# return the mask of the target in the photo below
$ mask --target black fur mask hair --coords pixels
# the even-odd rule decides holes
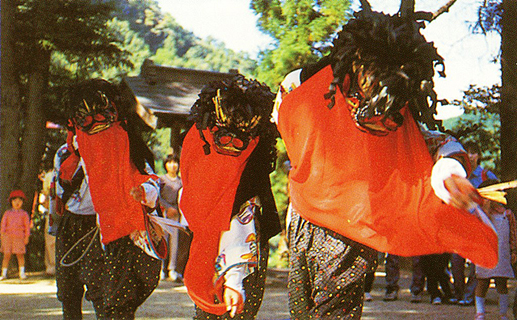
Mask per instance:
[[[275,96],[266,85],[254,80],[249,80],[239,74],[232,78],[221,81],[212,82],[203,88],[198,99],[191,109],[189,120],[196,123],[196,127],[200,132],[202,138],[206,143],[204,147],[205,154],[210,154],[210,147],[201,130],[210,129],[214,137],[214,142],[219,149],[228,148],[237,153],[245,149],[250,140],[258,136],[270,135],[274,136],[275,129],[270,119]]]
[[[440,75],[444,77],[443,58],[439,55],[431,42],[427,42],[419,30],[424,26],[410,17],[392,16],[367,10],[354,13],[354,18],[347,23],[334,41],[330,57],[334,78],[325,97],[331,99],[328,108],[334,107],[334,96],[338,86],[344,92],[351,107],[351,115],[360,129],[379,135],[384,135],[402,125],[403,118],[398,111],[407,104],[415,120],[423,122],[432,130],[442,125],[432,117],[436,113],[437,99],[433,87],[434,66],[441,65]],[[344,88],[344,82],[348,82],[349,86]]]

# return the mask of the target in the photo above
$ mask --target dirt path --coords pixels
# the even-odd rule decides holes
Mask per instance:
[[[55,280],[32,274],[27,280],[10,279],[0,282],[0,319],[45,319],[54,320],[61,319],[61,306],[55,295]],[[424,296],[423,302],[418,304],[409,303],[410,294],[408,289],[410,281],[410,273],[403,272],[400,279],[401,290],[399,294],[399,300],[392,302],[382,302],[384,291],[384,274],[380,271],[375,281],[372,293],[374,301],[365,303],[363,319],[434,319],[474,319],[475,307],[462,307],[455,305],[445,305],[433,306],[428,301],[428,296]],[[137,319],[173,319],[177,320],[192,319],[193,313],[193,304],[188,297],[184,286],[163,280],[153,294],[137,311]],[[267,284],[265,298],[257,318],[263,320],[276,320],[289,318],[284,274],[276,272],[277,278],[270,277]],[[498,319],[497,295],[494,288],[490,288],[487,300],[487,320]],[[83,305],[85,314],[83,319],[95,319],[94,313],[90,303],[85,301]],[[516,280],[510,280],[510,291],[512,301],[516,286]]]

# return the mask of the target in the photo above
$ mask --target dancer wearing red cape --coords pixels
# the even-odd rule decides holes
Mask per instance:
[[[247,80],[240,74],[233,78],[207,85],[201,92],[191,111],[191,118],[195,123],[187,133],[182,145],[180,168],[183,185],[179,206],[186,219],[193,234],[189,258],[183,278],[189,295],[196,304],[196,319],[250,319],[256,316],[263,296],[268,254],[268,240],[281,230],[269,178],[276,156],[274,148],[277,134],[275,126],[270,120],[274,97],[268,87],[253,80]],[[235,226],[246,229],[245,233],[236,231]]]
[[[70,116],[70,130],[68,148],[71,154],[61,165],[62,171],[61,180],[71,179],[74,172],[80,162],[84,171],[94,209],[97,214],[101,237],[104,248],[104,269],[100,292],[103,297],[104,316],[109,319],[133,319],[137,309],[153,291],[158,284],[161,262],[153,253],[149,245],[142,206],[152,211],[155,206],[159,192],[158,177],[154,175],[151,167],[154,163],[152,154],[135,130],[135,124],[130,122],[130,112],[124,103],[117,86],[102,79],[91,79],[78,84],[72,88],[69,102]]]
[[[292,218],[289,226],[290,260],[289,300],[291,319],[361,317],[364,274],[375,266],[375,250],[406,256],[448,252],[455,252],[481,265],[494,266],[497,262],[497,237],[490,225],[465,210],[467,206],[474,207],[478,194],[465,178],[469,169],[465,151],[455,139],[436,132],[422,132],[415,120],[432,129],[441,125],[432,118],[437,102],[432,87],[433,63],[442,64],[442,59],[418,31],[419,25],[410,19],[373,12],[368,9],[357,13],[338,35],[330,55],[317,64],[289,74],[282,84],[274,111],[279,131],[285,143],[292,167],[289,178]],[[474,235],[471,230],[480,231]]]

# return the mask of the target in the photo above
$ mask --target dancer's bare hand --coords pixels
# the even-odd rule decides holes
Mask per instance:
[[[225,287],[223,296],[224,302],[227,306],[227,310],[232,318],[238,313],[242,313],[244,306],[244,302],[242,297],[240,293],[228,287]]]
[[[482,199],[474,186],[470,182],[468,179],[456,175],[452,175],[452,176],[444,180],[444,184],[446,188],[450,194],[450,200],[449,204],[455,207],[463,210],[467,210],[472,207],[475,202],[479,203]]]
[[[131,187],[130,194],[137,202],[141,202],[144,201],[145,197],[145,193],[142,187],[141,186],[137,186],[132,188]]]

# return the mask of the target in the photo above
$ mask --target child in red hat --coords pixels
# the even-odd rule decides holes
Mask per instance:
[[[16,255],[18,262],[20,279],[26,279],[27,277],[25,273],[25,259],[24,255],[26,251],[26,246],[29,242],[30,230],[30,221],[28,213],[22,209],[23,202],[26,198],[22,190],[15,190],[10,193],[9,200],[12,208],[8,210],[3,214],[0,231],[1,235],[1,250],[4,255],[2,265],[2,273],[0,277],[0,280],[6,279],[8,267],[12,254]]]

